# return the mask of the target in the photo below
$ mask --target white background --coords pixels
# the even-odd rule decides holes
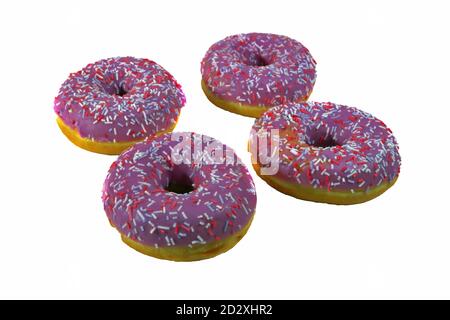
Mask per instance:
[[[450,81],[449,8],[447,1],[228,1],[18,1],[2,2],[0,10],[1,167],[0,190],[0,298],[155,298],[159,299],[250,298],[450,298],[450,221],[448,204],[449,192],[449,85]],[[176,130],[188,130],[210,135],[233,147],[246,164],[250,164],[245,145],[253,120],[223,111],[208,102],[200,88],[200,61],[210,45],[228,35],[253,31],[283,34],[299,40],[308,47],[318,63],[318,76],[311,100],[331,101],[361,108],[384,120],[397,137],[403,162],[400,177],[396,185],[377,199],[361,205],[338,206],[306,202],[286,196],[269,187],[250,170],[255,180],[258,194],[257,214],[247,236],[232,250],[213,259],[191,263],[176,263],[147,257],[130,249],[121,242],[118,234],[108,223],[101,202],[101,187],[113,157],[91,153],[75,147],[60,132],[55,122],[53,100],[67,75],[101,58],[124,55],[151,58],[169,70],[183,86],[188,99]]]

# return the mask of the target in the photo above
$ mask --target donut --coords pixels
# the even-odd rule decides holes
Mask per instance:
[[[116,228],[127,245],[144,254],[158,258],[176,261],[194,261],[213,257],[230,249],[246,234],[254,216],[256,204],[256,193],[253,181],[247,169],[231,149],[213,138],[190,132],[163,134],[136,144],[121,154],[111,166],[105,180],[102,195],[105,212],[112,226]]]
[[[253,125],[249,141],[253,167],[259,176],[274,188],[288,195],[305,200],[335,204],[353,204],[365,202],[379,196],[395,183],[399,175],[401,161],[396,140],[391,131],[382,121],[367,113],[352,107],[331,103],[303,102],[273,108],[264,113]],[[260,148],[264,140],[271,148]],[[275,160],[277,165],[268,170]]]
[[[202,88],[207,98],[215,105],[228,111],[250,117],[258,117],[265,111],[274,106],[291,102],[297,102],[306,101],[311,93],[316,79],[315,62],[308,49],[299,42],[286,36],[263,33],[250,33],[230,36],[212,45],[201,62]]]
[[[65,136],[77,146],[90,151],[105,154],[118,154],[135,143],[149,136],[172,131],[176,124],[181,109],[185,103],[185,97],[180,86],[171,74],[158,64],[150,60],[131,57],[119,57],[106,59],[88,65],[80,71],[70,74],[69,78],[63,83],[54,102],[54,110],[57,115],[57,123]]]

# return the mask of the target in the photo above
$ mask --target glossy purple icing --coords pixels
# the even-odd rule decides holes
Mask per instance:
[[[248,171],[233,151],[213,138],[193,133],[173,133],[159,136],[154,139],[138,143],[120,155],[110,168],[104,184],[103,197],[104,208],[111,223],[118,229],[120,233],[145,245],[158,247],[179,246],[192,246],[226,238],[242,229],[250,220],[255,212],[256,202],[256,194],[254,184]],[[188,193],[180,194],[166,190],[172,180],[188,180],[195,190]],[[182,136],[192,138],[192,153],[175,151]],[[220,150],[229,150],[222,164],[214,163],[213,159],[217,159]]]
[[[279,129],[280,138],[279,147],[279,170],[276,177],[295,183],[316,188],[322,188],[334,191],[346,191],[367,190],[384,182],[390,182],[399,175],[401,161],[396,140],[391,131],[382,121],[363,111],[350,107],[329,103],[305,102],[275,107],[265,113],[254,123],[251,139],[266,132],[270,136],[270,129]]]
[[[207,52],[201,64],[202,79],[210,91],[219,98],[252,106],[273,106],[285,103],[306,100],[313,88],[316,78],[316,73],[315,69],[316,63],[306,47],[299,42],[285,36],[261,33],[251,33],[230,36],[212,45]]]
[[[108,58],[88,65],[80,71],[71,74],[61,87],[58,95],[55,99],[54,110],[64,123],[78,132],[81,137],[90,139],[100,142],[121,142],[139,140],[156,133],[165,130],[174,125],[185,102],[185,97],[180,86],[169,72],[153,61],[129,57]]]

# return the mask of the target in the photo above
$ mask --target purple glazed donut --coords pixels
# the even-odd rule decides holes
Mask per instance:
[[[87,66],[80,71],[72,74],[62,85],[58,95],[55,99],[54,109],[57,115],[57,122],[64,134],[75,144],[85,149],[96,152],[108,154],[118,154],[133,144],[151,135],[172,131],[176,124],[181,109],[185,103],[185,97],[180,86],[169,72],[153,61],[128,57],[120,57],[101,60]]]
[[[230,36],[212,45],[207,52],[201,63],[202,87],[209,100],[214,104],[229,111],[252,117],[258,117],[264,112],[271,107],[289,102],[297,102],[307,100],[312,91],[316,78],[315,61],[306,47],[299,42],[285,36],[261,33],[251,33]]]
[[[305,102],[272,108],[255,121],[250,139],[252,156],[255,169],[261,178],[280,191],[301,199],[338,204],[352,204],[367,201],[380,195],[395,183],[399,174],[401,161],[396,140],[391,131],[382,121],[363,111],[350,107],[329,103]],[[268,151],[255,148],[255,142],[263,138],[275,147],[278,160],[278,171],[271,174],[262,174],[262,170],[269,165],[266,155]]]
[[[255,211],[256,201],[255,187],[249,172],[232,150],[215,139],[195,133],[173,133],[161,135],[153,139],[139,143],[122,153],[111,166],[105,181],[103,191],[104,208],[111,223],[120,233],[124,242],[133,248],[145,254],[159,258],[180,261],[189,261],[209,258],[229,250],[244,236],[251,223]]]

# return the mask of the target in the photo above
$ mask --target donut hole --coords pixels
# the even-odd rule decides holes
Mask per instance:
[[[249,65],[252,66],[257,67],[261,67],[268,66],[270,63],[263,58],[264,57],[257,55],[254,60],[253,59]]]
[[[270,61],[259,53],[255,52],[248,52],[243,54],[243,60],[244,64],[245,64],[252,67],[263,67],[267,66],[271,64],[271,61]]]
[[[106,93],[113,96],[118,96],[122,97],[128,94],[129,90],[126,89],[123,84],[111,84],[113,85],[105,86],[103,88],[105,93]]]
[[[311,130],[307,130],[306,141],[308,145],[319,148],[327,148],[342,145],[333,136],[329,134],[324,130],[310,129]]]
[[[315,147],[324,148],[338,146],[339,144],[331,137],[320,137],[320,138],[314,141],[311,145]]]
[[[123,96],[127,94],[129,92],[122,87],[124,86],[119,86],[116,91],[115,95],[123,97],[121,96]]]
[[[189,193],[195,190],[194,184],[192,180],[187,173],[182,170],[181,171],[179,167],[175,167],[172,171],[170,175],[169,180],[167,185],[164,189],[167,191],[179,194],[184,194]]]

